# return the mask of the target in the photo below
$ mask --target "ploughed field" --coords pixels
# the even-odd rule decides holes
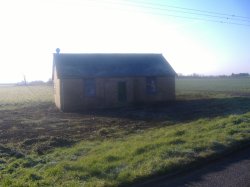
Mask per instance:
[[[48,186],[52,185],[97,186],[112,186],[128,184],[159,174],[171,172],[182,169],[183,163],[187,165],[232,149],[240,145],[247,144],[250,139],[250,78],[176,78],[176,102],[158,104],[154,106],[139,106],[115,109],[86,111],[79,113],[62,113],[55,108],[53,101],[53,86],[0,86],[0,186],[37,186],[41,185]]]

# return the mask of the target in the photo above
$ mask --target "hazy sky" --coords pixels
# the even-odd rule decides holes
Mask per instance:
[[[0,0],[0,83],[22,81],[25,74],[27,81],[38,80],[47,80],[51,78],[52,62],[52,55],[58,46],[62,53],[99,53],[106,52],[137,53],[141,52],[162,53],[174,68],[177,73],[188,74],[195,73],[209,75],[227,74],[243,72],[250,72],[250,0],[244,0],[21,0]]]

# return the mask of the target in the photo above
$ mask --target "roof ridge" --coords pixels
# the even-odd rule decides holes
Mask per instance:
[[[58,53],[60,54],[55,53],[53,54],[60,55],[162,55],[162,53]]]

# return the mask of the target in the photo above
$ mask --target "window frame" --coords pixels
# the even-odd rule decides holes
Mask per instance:
[[[146,93],[149,95],[153,95],[157,94],[158,91],[157,86],[157,78],[155,77],[146,77]]]

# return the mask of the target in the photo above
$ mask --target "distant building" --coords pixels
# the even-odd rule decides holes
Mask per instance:
[[[58,108],[63,111],[72,111],[95,108],[106,108],[124,106],[139,103],[148,103],[161,102],[175,100],[175,79],[176,73],[163,56],[162,54],[77,54],[55,53],[53,61],[53,76],[55,103]]]

